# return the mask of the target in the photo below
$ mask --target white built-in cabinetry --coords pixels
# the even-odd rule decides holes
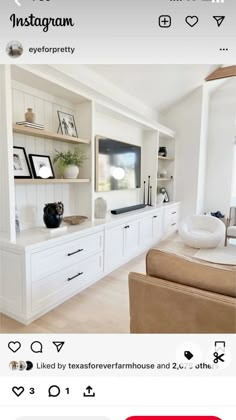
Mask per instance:
[[[6,244],[2,253],[2,259],[3,267],[1,312],[23,323],[28,324],[53,308],[91,285],[120,266],[159,242],[163,238],[175,232],[178,228],[179,212],[179,203],[171,203],[167,205],[136,211],[120,216],[113,216],[99,223],[88,222],[81,228],[70,227],[67,232],[55,237],[51,237],[40,229],[22,234],[15,244]]]
[[[178,206],[173,203],[175,199],[174,178],[174,141],[175,134],[172,130],[113,101],[99,93],[94,94],[82,84],[58,72],[53,74],[44,66],[0,65],[0,200],[1,204],[0,221],[0,307],[3,312],[24,323],[28,323],[101,278],[106,274],[157,242],[166,234],[173,232],[177,229]],[[142,184],[150,175],[153,194],[152,199],[153,206],[142,211],[120,216],[100,222],[94,219],[94,201],[98,195],[95,191],[95,164],[94,141],[96,134],[141,146],[142,154]],[[27,154],[49,155],[53,161],[55,150],[64,151],[72,149],[77,145],[82,149],[88,158],[80,172],[78,180],[62,180],[58,167],[54,167],[56,178],[51,180],[33,179],[14,179],[13,166],[13,145],[25,148]],[[83,225],[70,228],[64,233],[51,237],[44,226],[42,216],[44,203],[62,201],[65,207],[65,215],[80,214],[88,217],[88,221]],[[141,203],[143,199],[143,189],[127,191],[117,191],[101,194],[108,202],[108,210],[115,208]],[[79,138],[75,139],[57,133],[58,125],[57,110],[73,114],[76,122]],[[24,113],[29,106],[36,112],[36,122],[44,124],[45,132],[16,126],[15,122],[24,120]],[[157,206],[156,188],[164,183],[167,188],[172,204]],[[158,175],[161,164],[168,165],[172,180],[159,180]],[[158,147],[166,143],[169,153],[169,160],[165,161],[158,160]],[[15,228],[15,207],[19,213],[21,232],[16,235]]]

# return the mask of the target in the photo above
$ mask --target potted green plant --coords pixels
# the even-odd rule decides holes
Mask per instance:
[[[85,154],[77,149],[76,148],[73,152],[70,150],[66,152],[60,152],[56,150],[55,152],[54,163],[58,163],[58,165],[61,169],[63,174],[63,178],[70,179],[74,179],[78,177],[79,173],[79,168],[82,167],[83,163],[87,158],[86,158]]]

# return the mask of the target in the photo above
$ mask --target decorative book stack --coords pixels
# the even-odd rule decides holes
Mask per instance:
[[[44,130],[44,125],[36,123],[26,122],[28,121],[24,121],[20,122],[16,122],[17,125],[20,125],[25,127],[38,129],[40,130]]]

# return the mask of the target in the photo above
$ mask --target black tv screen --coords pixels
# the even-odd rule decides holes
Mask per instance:
[[[141,147],[107,138],[96,136],[96,191],[105,192],[115,190],[125,190],[140,188],[141,184]]]

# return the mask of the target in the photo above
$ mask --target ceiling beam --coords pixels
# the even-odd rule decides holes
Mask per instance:
[[[233,66],[221,67],[219,68],[209,75],[205,80],[205,81],[209,81],[222,79],[236,76],[236,65],[231,65]]]

